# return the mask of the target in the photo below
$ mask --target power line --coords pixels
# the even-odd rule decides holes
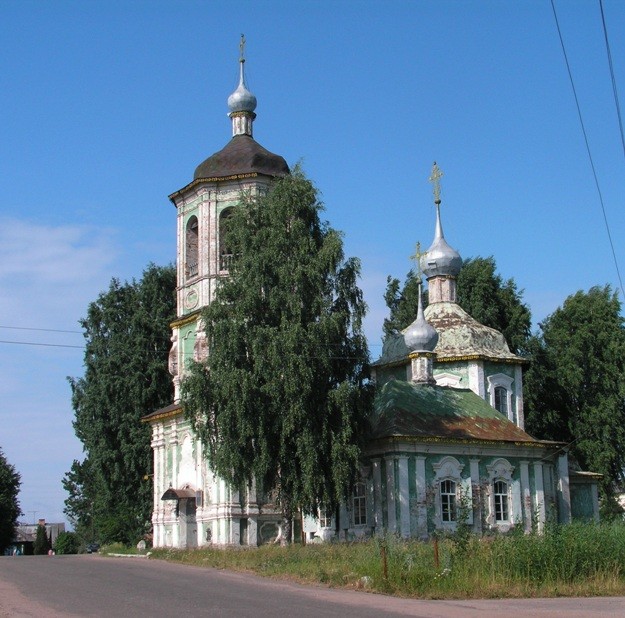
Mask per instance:
[[[622,120],[619,100],[613,66],[610,46],[607,31],[603,7],[603,1],[599,0],[603,28],[609,67],[615,103],[619,126],[621,140],[624,157],[625,155],[625,139]]]
[[[35,331],[48,332],[64,333],[73,334],[83,334],[82,331],[68,330],[54,329],[46,328],[24,327],[12,326],[8,326],[0,325],[0,328],[6,329],[17,330]]]
[[[25,345],[30,346],[53,347],[69,348],[80,349],[84,349],[84,346],[61,344],[44,343],[36,342],[10,341],[4,340],[0,340],[0,344],[4,344]]]
[[[622,281],[615,250],[606,213],[603,199],[594,163],[591,152],[587,135],[575,86],[562,35],[555,7],[554,0],[550,0],[559,38],[561,45],[567,70],[573,93],[581,128],[583,135],[589,160],[593,175],[600,203],[607,234],[620,287],[623,296],[625,299],[625,292]]]

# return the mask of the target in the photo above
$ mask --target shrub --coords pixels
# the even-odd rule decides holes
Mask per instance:
[[[54,546],[55,552],[60,555],[67,554],[77,554],[80,547],[80,542],[75,532],[61,532],[57,537]]]

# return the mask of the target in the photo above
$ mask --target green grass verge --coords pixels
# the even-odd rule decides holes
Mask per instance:
[[[528,535],[516,534],[484,538],[461,536],[443,539],[438,542],[439,564],[435,564],[433,542],[399,541],[395,536],[365,542],[294,545],[289,547],[265,546],[254,548],[204,548],[192,550],[154,549],[150,557],[199,566],[250,572],[260,575],[286,578],[301,582],[372,591],[409,597],[436,599],[575,596],[609,596],[625,594],[625,524],[592,525],[587,523],[551,527],[542,535]],[[383,548],[387,557],[387,575],[385,579],[382,555]]]

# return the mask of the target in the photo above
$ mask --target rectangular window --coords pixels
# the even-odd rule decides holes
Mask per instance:
[[[367,525],[366,498],[366,488],[364,483],[360,482],[354,486],[353,503],[353,508],[354,526]]]
[[[457,517],[456,510],[456,483],[451,480],[445,480],[440,483],[441,513],[442,522],[455,522]]]
[[[332,512],[327,509],[320,509],[319,518],[319,526],[322,528],[330,528],[332,524]]]
[[[494,495],[495,521],[499,523],[509,522],[508,488],[508,484],[503,481],[496,481],[494,484]]]

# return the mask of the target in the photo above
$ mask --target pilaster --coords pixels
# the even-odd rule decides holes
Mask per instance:
[[[529,479],[529,461],[520,461],[520,468],[521,490],[523,515],[524,529],[526,533],[531,532],[532,520],[532,504]]]
[[[559,519],[560,523],[570,523],[571,519],[571,504],[569,479],[568,454],[565,452],[558,457],[558,493]]]
[[[539,532],[543,532],[546,521],[546,511],[545,498],[544,485],[543,466],[541,462],[534,462],[535,501],[534,506],[537,516],[537,524]]]
[[[377,535],[382,535],[384,531],[382,505],[382,493],[381,470],[381,463],[380,459],[372,459],[373,492],[374,500],[374,522],[375,530]]]
[[[408,458],[405,456],[398,456],[398,473],[399,495],[400,517],[400,533],[402,537],[407,538],[410,536],[410,518],[409,495],[408,466]]]
[[[472,503],[473,517],[473,529],[475,533],[480,534],[482,533],[482,514],[484,507],[480,483],[479,468],[479,459],[470,459],[470,479],[472,487],[473,505]]]
[[[514,379],[515,387],[515,398],[517,421],[517,425],[523,430],[525,430],[524,408],[523,397],[523,373],[521,365],[515,365],[515,375]]]
[[[471,360],[468,364],[468,370],[469,388],[478,395],[484,399],[486,399],[486,394],[484,373],[483,360]]]
[[[417,534],[419,538],[423,539],[427,538],[428,534],[427,524],[426,481],[425,462],[427,457],[421,456],[415,457],[416,465],[416,473],[415,477],[416,485],[417,513]]]
[[[395,533],[397,529],[396,502],[395,479],[395,457],[385,457],[386,469],[386,482],[387,504],[387,529],[389,533]]]

